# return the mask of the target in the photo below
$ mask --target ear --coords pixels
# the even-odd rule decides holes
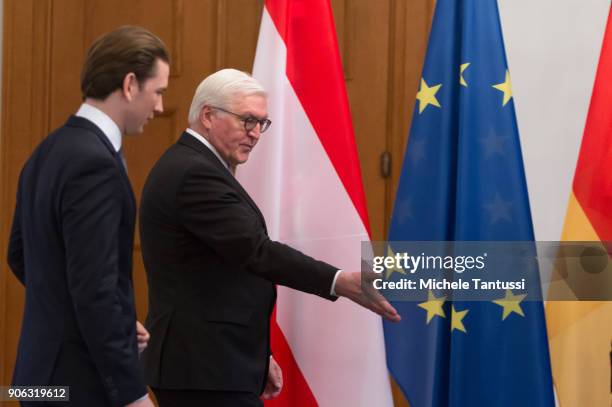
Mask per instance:
[[[134,97],[135,93],[138,88],[138,81],[135,74],[133,72],[129,72],[124,78],[122,86],[122,94],[128,101],[132,101]]]
[[[210,130],[212,126],[212,122],[211,117],[213,112],[209,105],[204,105],[200,111],[199,119],[201,124],[203,125],[206,130]]]

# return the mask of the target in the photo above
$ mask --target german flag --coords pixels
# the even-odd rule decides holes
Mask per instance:
[[[560,299],[558,293],[550,292],[546,308],[548,333],[554,382],[560,407],[587,406],[610,406],[610,362],[610,346],[612,339],[612,296],[606,301],[551,301]],[[610,12],[605,33],[593,91],[575,174],[562,236],[563,241],[600,241],[604,249],[612,239],[612,25]],[[608,258],[607,272],[612,268]],[[576,271],[585,273],[585,270],[571,270]],[[612,285],[607,286],[612,292]]]

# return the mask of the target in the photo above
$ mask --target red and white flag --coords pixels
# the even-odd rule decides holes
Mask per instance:
[[[362,241],[369,241],[369,226],[355,141],[329,0],[265,0],[253,75],[269,91],[268,112],[273,124],[262,136],[248,162],[239,168],[237,177],[264,213],[271,239],[286,243],[307,254],[348,271],[360,270]],[[272,325],[272,349],[283,370],[285,382],[281,396],[267,406],[389,406],[393,404],[386,365],[381,318],[342,298],[335,303],[279,286],[275,321]]]

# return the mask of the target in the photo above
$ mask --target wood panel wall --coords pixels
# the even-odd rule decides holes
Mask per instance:
[[[23,309],[23,289],[6,266],[6,249],[15,200],[18,175],[23,164],[33,149],[48,132],[62,124],[80,105],[79,76],[84,54],[95,37],[121,24],[140,24],[158,34],[170,48],[172,60],[170,85],[165,100],[166,112],[146,127],[145,134],[126,140],[126,155],[135,192],[138,198],[145,178],[153,163],[186,125],[186,116],[194,89],[205,76],[223,67],[231,67],[251,71],[263,4],[259,0],[81,0],[4,0],[2,113],[0,146],[0,385],[10,384]],[[384,239],[394,198],[434,6],[434,0],[331,0],[354,126],[374,241]],[[137,241],[135,252],[135,282],[139,318],[146,314],[146,284]],[[384,151],[391,155],[391,174],[386,178],[381,174],[380,161]]]

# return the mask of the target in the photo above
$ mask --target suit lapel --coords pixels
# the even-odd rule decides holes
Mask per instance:
[[[184,132],[177,143],[185,145],[198,151],[209,161],[213,163],[215,166],[238,192],[242,196],[258,215],[267,232],[265,221],[263,215],[256,204],[230,171],[207,146],[188,133]]]

